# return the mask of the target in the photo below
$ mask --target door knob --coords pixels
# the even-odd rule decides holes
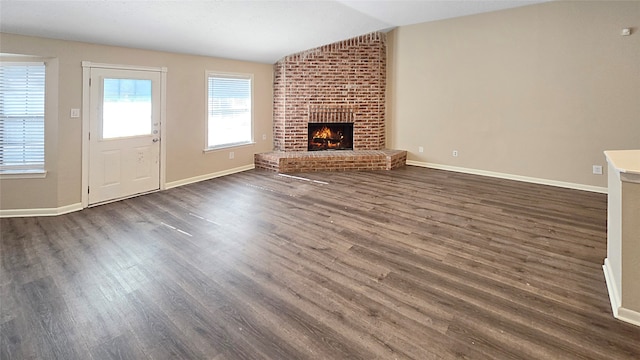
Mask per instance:
[[[152,141],[155,143],[159,141],[161,139],[157,138],[154,138]]]

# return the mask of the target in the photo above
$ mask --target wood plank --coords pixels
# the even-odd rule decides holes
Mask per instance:
[[[79,329],[75,327],[73,317],[52,278],[48,277],[28,282],[22,286],[28,305],[38,321],[39,326],[30,328],[27,334],[39,339],[38,343],[43,347],[39,349],[40,353],[44,358],[61,359],[85,359],[90,356],[88,350],[79,335]]]
[[[94,360],[131,360],[150,359],[147,355],[141,351],[136,342],[134,337],[128,334],[126,335],[120,335],[106,341],[101,344],[94,347],[91,352],[92,356]]]
[[[15,320],[9,320],[0,324],[0,359],[6,360],[21,359],[25,358],[22,349],[23,346],[21,337],[16,328]]]

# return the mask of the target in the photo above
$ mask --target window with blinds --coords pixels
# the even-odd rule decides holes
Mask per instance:
[[[225,147],[249,143],[253,141],[252,120],[252,77],[248,75],[208,74],[208,97],[207,148]]]
[[[44,171],[44,131],[45,123],[44,119],[45,105],[45,64],[41,62],[37,63],[19,62],[21,63],[0,63],[0,172],[35,172]]]

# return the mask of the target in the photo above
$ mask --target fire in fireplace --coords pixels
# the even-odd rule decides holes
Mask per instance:
[[[353,150],[353,123],[308,123],[308,151],[333,150]]]

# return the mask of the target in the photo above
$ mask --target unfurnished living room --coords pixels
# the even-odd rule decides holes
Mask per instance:
[[[40,1],[0,0],[0,359],[640,359],[640,1],[484,0],[137,1]]]

